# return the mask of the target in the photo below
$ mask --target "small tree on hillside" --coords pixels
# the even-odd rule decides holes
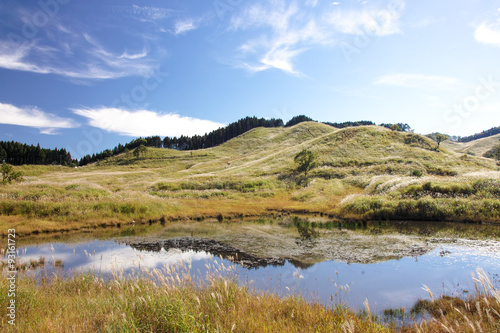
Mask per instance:
[[[316,158],[316,154],[313,152],[309,150],[304,149],[299,153],[295,156],[294,161],[298,164],[297,171],[300,172],[304,172],[306,178],[308,172],[317,166]]]
[[[12,166],[4,162],[3,162],[0,168],[0,170],[2,174],[2,184],[11,183],[11,181],[20,181],[22,180],[22,176],[20,172],[16,172],[14,171]]]
[[[285,124],[285,127],[289,127],[293,126],[302,122],[313,121],[315,121],[314,120],[304,115],[300,115],[294,117],[289,121]]]
[[[436,139],[436,140],[438,144],[437,150],[438,148],[439,150],[440,144],[440,143],[448,139],[449,137],[447,135],[441,134],[437,134]]]
[[[401,127],[397,124],[392,124],[391,126],[390,124],[390,129],[394,131],[402,131]]]
[[[131,153],[129,149],[127,148],[125,148],[124,151],[125,158],[129,159],[131,155]]]
[[[145,157],[147,153],[147,149],[144,145],[140,145],[140,146],[134,149],[133,153],[136,158],[139,158],[140,156]]]

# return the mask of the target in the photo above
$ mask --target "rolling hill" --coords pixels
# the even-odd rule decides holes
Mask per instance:
[[[496,164],[493,160],[458,154],[448,147],[436,151],[436,143],[428,138],[412,133],[398,132],[376,126],[364,126],[339,129],[317,122],[304,122],[291,127],[255,128],[216,147],[193,151],[180,151],[161,148],[149,148],[145,156],[137,158],[125,153],[77,169],[51,166],[27,166],[15,167],[24,174],[25,182],[0,187],[0,226],[17,228],[22,233],[56,230],[68,230],[91,226],[175,219],[231,218],[289,213],[319,213],[342,219],[405,219],[498,221],[500,214],[500,182]],[[312,171],[307,179],[295,171],[294,156],[305,148],[317,154],[318,167]]]
[[[459,153],[466,154],[471,154],[477,156],[483,156],[486,152],[490,150],[494,147],[500,145],[500,134],[496,134],[496,135],[467,142],[458,142],[446,141],[441,144],[449,150]]]

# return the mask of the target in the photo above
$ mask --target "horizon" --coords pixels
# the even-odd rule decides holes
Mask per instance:
[[[79,2],[67,0],[47,0],[29,4],[8,0],[0,4],[0,73],[4,79],[0,84],[0,141],[15,141],[50,148],[65,148],[76,158],[106,150],[139,137],[157,136],[203,135],[247,116],[282,119],[285,123],[294,116],[305,115],[320,122],[371,121],[377,123],[408,123],[418,134],[443,133],[454,136],[468,136],[500,125],[500,69],[497,64],[500,47],[500,5],[493,1],[471,1],[414,2],[409,0],[320,2],[316,0],[256,2],[219,0],[209,2],[193,1],[139,1]]]
[[[128,142],[119,142],[115,147],[108,147],[100,151],[77,158],[71,155],[71,151],[67,150],[72,159],[79,161],[87,157],[91,157],[105,152],[107,150],[113,150],[120,147],[120,145],[125,146],[139,139],[146,139],[155,137],[157,136],[146,136],[142,137],[131,138]],[[372,124],[358,125],[339,127],[335,127],[341,130],[342,129],[352,127],[374,126],[383,127],[389,129],[389,125],[404,125],[409,126],[406,128],[402,128],[397,131],[415,133],[410,124],[396,123],[392,124],[388,123],[375,124],[373,121]],[[312,122],[334,127],[335,123],[329,122],[320,122],[313,119],[300,121],[292,125],[288,125],[285,121],[281,126],[264,127],[271,128],[283,127],[283,128],[296,126],[304,122]],[[440,134],[444,134],[448,137],[444,140],[450,140],[458,143],[461,138],[467,138],[464,137],[449,135],[445,133],[434,132],[432,133],[424,134],[416,133],[416,134],[428,137],[434,140],[431,135]],[[203,148],[180,149],[164,147],[160,147],[160,149],[168,149],[193,151],[206,149],[219,146],[223,143],[213,145]],[[29,145],[34,147],[38,146],[42,149],[66,149],[63,147],[43,147],[38,143]],[[200,136],[202,137],[216,132],[222,128],[226,128],[230,125],[238,123],[234,122],[232,123]],[[226,142],[238,137],[256,128],[263,127],[259,126],[251,129],[235,137],[223,141]],[[337,124],[344,125],[349,122],[354,123],[364,122],[367,120],[360,120],[356,121],[349,121]],[[303,117],[310,118],[306,115],[293,116],[292,120],[295,118]],[[163,146],[163,139],[167,137],[158,136],[162,141]],[[149,148],[156,148],[151,146],[146,146]],[[250,115],[245,118],[252,118]],[[482,133],[475,133],[473,136]],[[176,137],[169,137],[175,140]],[[472,139],[474,140],[478,140],[483,138]],[[500,127],[490,128],[490,130],[493,129]],[[283,120],[274,118],[274,120]],[[485,130],[481,132],[483,133],[488,130]],[[188,136],[188,138],[192,138],[192,136]],[[490,137],[488,135],[484,138]],[[22,142],[17,143],[26,144]],[[239,120],[246,119],[243,118]]]

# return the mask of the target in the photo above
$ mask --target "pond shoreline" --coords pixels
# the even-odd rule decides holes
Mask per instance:
[[[476,297],[470,275],[477,266],[483,266],[497,291],[499,282],[497,273],[499,241],[447,237],[442,229],[458,226],[454,223],[373,221],[339,225],[320,217],[305,219],[287,217],[280,219],[221,222],[186,222],[130,226],[108,230],[108,234],[75,234],[73,240],[61,238],[46,239],[29,246],[20,245],[20,252],[28,264],[38,261],[40,273],[49,276],[60,271],[60,278],[46,280],[40,283],[27,277],[22,279],[23,289],[32,291],[30,302],[49,302],[32,295],[58,294],[46,308],[74,309],[75,288],[100,304],[109,304],[103,309],[107,318],[122,311],[124,304],[133,304],[137,310],[147,304],[140,300],[146,290],[156,305],[147,311],[152,314],[159,304],[173,304],[182,297],[182,302],[194,308],[186,316],[199,313],[210,314],[217,306],[212,301],[217,301],[222,311],[215,316],[222,319],[221,326],[234,315],[239,315],[241,325],[252,316],[237,311],[228,316],[223,305],[235,298],[226,288],[243,292],[241,300],[233,303],[236,309],[249,302],[258,307],[264,307],[273,301],[273,319],[282,314],[296,328],[304,324],[299,318],[290,318],[291,308],[298,317],[304,310],[315,314],[311,319],[319,319],[319,312],[356,321],[357,330],[367,324],[365,331],[412,332],[414,323],[430,332],[436,331],[435,320],[443,320],[438,309],[445,309],[446,320],[451,319],[456,308],[481,324],[485,330],[489,327],[487,314],[483,312],[482,317],[472,311],[479,300],[482,310],[496,303],[495,298]],[[235,273],[221,276],[215,289],[211,284],[198,284],[197,278],[210,271],[221,272]],[[438,296],[430,296],[421,288],[423,282]],[[135,321],[146,317],[135,317],[136,311],[126,314]],[[380,255],[382,260],[367,260],[367,256]],[[404,256],[394,257],[390,245]],[[91,308],[84,308],[90,317],[95,314]],[[64,321],[66,313],[58,319],[64,325],[70,324]],[[165,280],[175,284],[169,287],[161,283]],[[418,243],[425,246],[426,251],[419,251]],[[473,230],[485,228],[468,225]],[[73,293],[58,291],[58,287]],[[115,325],[114,319],[105,325]],[[307,257],[322,252],[321,256]],[[466,301],[474,306],[467,308]],[[444,228],[429,229],[440,225]],[[363,305],[366,298],[370,305]]]
[[[90,221],[70,223],[71,227],[64,227],[65,222],[48,220],[34,220],[30,218],[15,217],[17,223],[13,223],[7,219],[3,221],[0,215],[0,226],[4,224],[4,228],[0,228],[0,239],[7,237],[8,233],[7,230],[12,228],[16,229],[16,233],[21,236],[27,236],[43,234],[52,234],[81,231],[100,229],[125,227],[134,225],[161,224],[172,223],[182,221],[226,222],[230,222],[236,220],[240,220],[260,218],[280,218],[289,216],[310,217],[323,219],[340,223],[362,223],[370,221],[379,221],[383,222],[390,221],[430,222],[435,223],[449,223],[500,226],[500,223],[488,221],[484,222],[472,221],[455,221],[445,220],[441,221],[412,219],[371,219],[367,217],[353,217],[347,218],[321,212],[310,212],[301,210],[283,210],[269,211],[264,214],[238,214],[197,216],[181,216],[153,218],[123,219],[116,220],[111,218],[109,222],[95,221]],[[28,223],[20,222],[19,220],[25,221]],[[19,225],[18,229],[15,225]]]

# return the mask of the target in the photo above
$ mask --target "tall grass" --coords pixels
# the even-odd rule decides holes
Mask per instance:
[[[381,196],[375,196],[371,197],[358,197],[350,201],[343,206],[342,211],[345,216],[360,217],[367,219],[409,220],[422,221],[452,221],[475,222],[489,222],[498,223],[500,220],[500,199],[494,199],[471,200],[460,198],[423,198],[415,200],[408,199],[396,200]]]
[[[368,300],[365,301],[366,311],[356,314],[344,305],[337,304],[331,307],[308,302],[299,297],[291,296],[281,298],[275,294],[250,292],[245,286],[238,285],[231,276],[233,268],[214,263],[205,283],[191,281],[189,265],[177,267],[167,266],[162,269],[145,269],[128,276],[122,271],[114,272],[111,278],[88,274],[77,274],[72,277],[64,278],[56,274],[40,280],[26,275],[18,277],[16,304],[16,327],[7,324],[7,307],[0,307],[0,328],[3,332],[314,332],[498,332],[500,328],[500,291],[494,287],[485,272],[479,269],[474,277],[477,292],[466,299],[446,297],[436,298],[427,287],[431,300],[419,301],[411,312],[427,312],[430,318],[403,324],[385,323],[371,313]],[[0,302],[7,305],[9,284],[6,279],[0,279]],[[400,315],[406,315],[402,309]]]
[[[18,280],[18,288],[16,322],[15,328],[7,324],[5,307],[0,308],[1,326],[3,332],[203,332],[346,332],[346,326],[357,332],[388,332],[387,328],[352,312],[348,309],[340,306],[330,309],[320,305],[309,303],[298,297],[281,298],[276,295],[267,293],[255,294],[248,291],[246,287],[237,285],[234,280],[220,273],[227,273],[231,270],[217,264],[214,272],[218,273],[210,275],[207,283],[202,285],[192,282],[185,270],[172,268],[146,270],[140,275],[126,278],[122,272],[117,272],[110,281],[94,275],[84,274],[65,279],[56,276],[38,283],[34,278],[23,277]],[[0,302],[6,305],[8,284],[5,278],[0,283]]]
[[[478,268],[473,276],[475,284],[475,293],[466,299],[455,298],[444,296],[440,298],[436,299],[431,290],[424,285],[424,289],[428,291],[431,301],[421,301],[417,303],[414,309],[418,307],[420,312],[423,309],[433,317],[429,320],[409,327],[405,327],[400,331],[405,332],[420,332],[418,333],[437,332],[456,333],[500,332],[500,291],[494,287],[491,281],[483,270]]]

